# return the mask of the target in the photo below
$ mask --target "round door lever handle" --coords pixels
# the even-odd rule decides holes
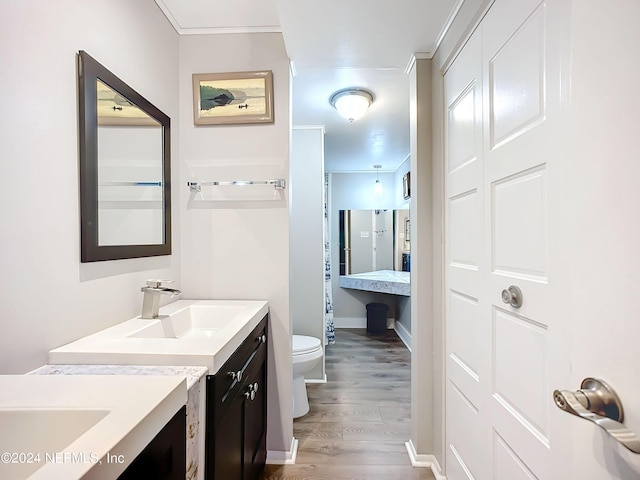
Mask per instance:
[[[616,440],[633,453],[640,454],[640,437],[623,424],[624,415],[621,401],[613,389],[602,380],[589,377],[582,380],[581,389],[574,392],[565,390],[554,390],[553,395],[554,402],[561,410],[592,422],[603,429]]]
[[[501,294],[502,300],[505,303],[510,305],[515,308],[521,308],[523,301],[523,295],[521,290],[517,285],[512,285],[507,288],[509,289],[504,289]]]

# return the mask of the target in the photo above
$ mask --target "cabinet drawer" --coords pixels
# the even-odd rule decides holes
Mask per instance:
[[[209,405],[215,405],[214,420],[213,426],[217,425],[222,418],[233,398],[239,391],[244,382],[244,377],[253,359],[261,352],[266,352],[267,344],[267,317],[266,315],[258,325],[219,370],[215,376],[207,378],[207,401]]]

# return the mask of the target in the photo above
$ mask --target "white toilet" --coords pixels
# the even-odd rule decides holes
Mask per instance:
[[[293,380],[293,418],[298,418],[308,413],[309,407],[305,382],[304,375],[315,367],[323,356],[323,350],[321,340],[314,337],[298,335],[292,335],[292,342]]]

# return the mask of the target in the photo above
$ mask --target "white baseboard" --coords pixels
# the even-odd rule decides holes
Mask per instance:
[[[436,458],[434,455],[424,454],[417,454],[414,446],[411,440],[405,443],[413,468],[414,467],[430,468],[436,480],[447,480],[445,475],[442,474],[440,467]]]
[[[268,450],[267,453],[266,463],[280,465],[295,464],[297,455],[298,445],[298,440],[293,436],[289,451],[278,451]]]
[[[400,323],[396,321],[394,324],[394,328],[399,337],[405,345],[411,353],[411,335],[409,331]]]
[[[314,384],[323,383],[327,383],[327,380],[326,373],[323,378],[319,379],[305,379],[305,383],[316,383]]]

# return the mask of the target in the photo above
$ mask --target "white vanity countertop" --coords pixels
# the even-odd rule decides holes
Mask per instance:
[[[243,306],[242,313],[231,317],[220,331],[208,338],[200,337],[167,338],[139,337],[131,336],[155,324],[160,328],[161,319],[153,320],[134,318],[68,344],[49,352],[49,364],[147,365],[160,365],[187,366],[198,365],[207,367],[211,375],[217,371],[268,312],[268,305],[267,301],[199,300],[179,300],[160,308],[160,317],[168,317],[192,306],[215,308],[219,306],[223,309],[229,306]]]
[[[393,294],[397,295],[410,296],[411,292],[410,281],[410,273],[406,272],[390,270],[381,270],[369,272],[340,276],[339,283],[340,287],[360,290],[377,292]]]
[[[32,375],[142,375],[146,376],[153,375],[157,376],[162,375],[185,377],[188,391],[187,400],[187,449],[186,480],[204,479],[204,448],[205,442],[204,393],[206,388],[203,382],[203,378],[209,370],[205,367],[195,366],[151,366],[129,365],[70,365],[45,365],[31,372]]]
[[[178,376],[104,376],[70,375],[0,375],[0,450],[2,454],[0,465],[0,479],[27,478],[34,480],[55,479],[116,479],[144,448],[187,401],[186,380]]]

